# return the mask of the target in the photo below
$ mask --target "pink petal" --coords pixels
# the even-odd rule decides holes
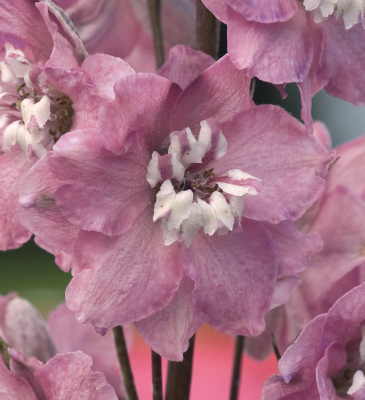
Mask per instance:
[[[337,343],[332,343],[326,350],[324,355],[318,363],[316,370],[316,378],[319,394],[321,399],[336,399],[341,398],[337,393],[337,391],[331,378],[335,378],[339,373],[346,365],[346,352],[344,346]]]
[[[225,0],[202,0],[203,4],[215,15],[218,20],[226,24],[227,24],[228,20],[227,11],[227,6]]]
[[[282,223],[276,224],[263,223],[263,225],[269,232],[275,244],[279,261],[279,266],[277,278],[281,278],[285,276],[296,274],[304,270],[307,266],[311,257],[317,253],[322,249],[323,243],[320,237],[317,233],[313,232],[307,235],[300,232],[292,222],[288,221],[283,221]]]
[[[298,8],[296,0],[250,0],[246,1],[234,0],[225,0],[227,5],[231,7],[235,11],[249,21],[254,21],[264,23],[283,22],[288,20],[294,16]]]
[[[180,286],[173,298],[167,306],[148,318],[135,322],[135,326],[142,337],[153,350],[168,360],[179,361],[183,361],[183,354],[188,348],[189,344],[189,340],[192,336],[204,323],[194,312],[192,298],[191,294],[194,289],[194,282],[185,275],[181,282]]]
[[[53,176],[48,167],[47,161],[50,154],[38,161],[21,182],[20,201],[20,206],[18,210],[18,216],[20,221],[26,226],[45,243],[49,246],[64,251],[69,254],[73,253],[74,244],[79,230],[79,228],[70,224],[62,214],[55,202],[54,195],[55,191],[63,182]]]
[[[105,101],[114,99],[114,83],[119,79],[135,72],[123,60],[102,54],[87,57],[80,67],[78,65],[68,68],[61,62],[55,66],[37,66],[32,68],[30,74],[31,80],[42,89],[44,82],[46,76],[46,86],[52,85],[61,92],[66,94],[72,101],[73,116],[72,125],[73,130],[89,127],[95,127],[95,124],[98,120],[100,107]]]
[[[350,29],[346,30],[342,18],[337,19],[333,16],[319,25],[325,30],[326,40],[323,55],[323,66],[320,73],[326,78],[328,82],[325,88],[328,93],[343,100],[350,101],[357,106],[361,106],[365,105],[365,84],[362,79],[365,66],[365,60],[364,56],[365,46],[365,32],[361,24],[356,25]]]
[[[268,24],[248,21],[228,6],[228,51],[233,64],[239,69],[247,68],[250,79],[255,76],[262,80],[277,84],[282,84],[288,82],[301,82],[307,75],[313,60],[314,45],[311,28],[308,22],[310,15],[306,15],[304,8],[300,6],[297,13],[290,19],[284,22]]]
[[[220,160],[213,164],[216,175],[223,175],[231,169],[239,169],[261,180],[263,187],[260,193],[255,196],[246,196],[243,215],[249,218],[277,223],[283,220],[297,220],[305,211],[320,195],[324,187],[323,177],[327,172],[328,165],[333,158],[333,154],[327,151],[317,140],[306,133],[304,126],[279,107],[264,104],[238,114],[231,120],[222,125],[223,134],[227,138],[228,146],[226,155]]]
[[[319,233],[324,243],[323,249],[311,259],[309,267],[302,274],[304,281],[299,290],[301,296],[290,307],[298,307],[297,301],[304,302],[310,316],[305,322],[317,315],[328,310],[327,303],[323,302],[329,292],[337,282],[356,267],[365,262],[365,256],[360,252],[365,241],[365,206],[361,200],[352,194],[345,187],[338,187],[335,191],[323,198],[321,202],[321,207],[310,230]],[[336,293],[336,300],[345,293],[341,290]]]
[[[80,322],[91,324],[99,328],[105,328],[125,324],[148,317],[167,305],[171,300],[179,286],[183,274],[177,245],[164,246],[163,241],[162,229],[159,222],[152,223],[153,210],[150,206],[138,217],[132,226],[125,234],[115,237],[108,237],[99,233],[82,231],[79,236],[76,253],[78,261],[85,269],[74,277],[67,289],[66,293],[67,305],[71,310],[76,312],[76,316]]]
[[[48,30],[52,37],[53,41],[53,48],[52,53],[49,59],[45,65],[52,67],[62,67],[70,70],[72,67],[77,67],[82,60],[80,60],[73,47],[69,41],[63,36],[59,32],[60,28],[58,24],[51,19],[47,6],[45,3],[40,2],[35,5],[38,9],[44,20],[45,25],[47,26]],[[43,43],[41,39],[39,43]]]
[[[335,189],[339,185],[343,185],[349,188],[354,193],[361,197],[364,201],[365,197],[365,183],[364,179],[365,173],[365,165],[364,161],[365,153],[365,137],[361,137],[340,146],[336,149],[336,157],[340,157],[330,170],[327,179],[326,192],[330,192]]]
[[[320,121],[315,121],[313,124],[314,131],[313,133],[316,138],[322,143],[322,145],[328,149],[332,149],[331,140],[331,136],[329,131],[325,124]]]
[[[198,133],[200,129],[200,122],[209,118],[215,118],[221,123],[230,119],[238,112],[254,106],[249,94],[250,81],[246,75],[246,71],[239,71],[234,67],[227,54],[206,70],[187,87],[177,101],[172,112],[170,123],[170,127],[172,131],[179,131],[189,126],[194,132]]]
[[[47,399],[52,400],[60,399],[75,400],[118,400],[113,388],[107,383],[103,374],[99,372],[92,372],[91,368],[92,364],[92,359],[80,351],[75,353],[59,354],[54,357],[46,364],[35,372],[34,376],[42,388]]]
[[[18,207],[19,199],[19,188],[21,179],[29,170],[36,160],[28,161],[26,155],[18,145],[14,145],[11,149],[9,153],[0,155],[0,179],[1,183],[0,192],[0,250],[14,249],[19,247],[30,239],[31,234],[26,227],[22,225],[17,216],[16,211]]]
[[[110,236],[118,235],[127,231],[141,212],[151,203],[153,193],[146,179],[149,156],[144,148],[136,143],[122,155],[117,155],[105,149],[102,139],[95,129],[86,129],[68,133],[61,138],[53,148],[53,154],[49,158],[48,164],[51,170],[57,178],[63,180],[64,184],[57,189],[54,194],[57,205],[69,222],[85,230],[101,232]]]
[[[187,46],[181,44],[173,47],[169,53],[169,58],[161,68],[157,72],[157,74],[163,76],[179,85],[183,90],[196,78],[215,62],[212,57],[200,51],[196,51]]]
[[[303,279],[298,275],[293,275],[291,276],[285,276],[281,278],[277,279],[275,288],[271,304],[269,309],[273,309],[282,305],[287,302],[288,299],[293,290],[302,283]]]
[[[95,372],[102,372],[105,376],[109,384],[112,385],[117,395],[121,398],[125,398],[125,393],[124,389],[112,331],[110,330],[103,336],[98,335],[91,326],[84,325],[79,323],[72,312],[68,310],[65,304],[62,304],[48,316],[48,326],[54,342],[58,350],[63,353],[69,352],[73,352],[81,350],[92,358],[93,362],[92,370]],[[132,332],[127,329],[128,332],[127,339],[128,348],[131,346]]]
[[[148,149],[151,155],[153,150],[160,150],[161,144],[167,135],[171,132],[168,126],[168,119],[172,108],[181,90],[178,86],[165,78],[156,75],[148,74],[139,74],[137,75],[127,75],[115,84],[115,100],[101,107],[99,116],[100,120],[99,131],[104,140],[106,148],[118,154],[124,151],[123,141],[128,133],[134,131],[139,135],[144,135],[147,139]]]
[[[8,369],[3,360],[0,356],[0,394],[3,399],[10,400],[14,399],[39,400],[32,389],[28,382],[24,379],[17,376]]]
[[[72,270],[72,274],[74,275],[77,268],[76,262],[73,255],[68,254],[63,251],[56,248],[43,241],[40,237],[36,236],[35,236],[34,240],[37,245],[53,255],[55,255],[55,263],[65,272]]]
[[[323,325],[327,315],[320,315],[311,321],[311,323],[306,326],[292,345],[287,350],[279,362],[279,369],[287,385],[293,378],[293,384],[301,386],[302,390],[305,388],[309,388],[311,384],[315,379],[315,368],[321,356],[320,341],[321,341]],[[290,386],[288,386],[288,390],[290,393]]]
[[[27,0],[17,0],[10,2],[6,0],[1,0],[1,10],[0,23],[2,31],[0,38],[2,45],[7,42],[12,44],[14,48],[22,50],[27,58],[33,63],[40,61],[46,62],[49,58],[51,54],[53,46],[53,42],[42,17],[36,8],[34,3]]]
[[[323,334],[321,342],[321,349],[327,347],[330,343],[335,342],[345,345],[353,338],[354,334],[359,328],[365,319],[365,309],[364,305],[365,293],[365,284],[356,287],[341,297],[332,307],[327,314],[323,328]]]
[[[274,290],[277,271],[277,263],[276,250],[268,234],[257,222],[243,219],[241,224],[242,228],[238,231],[234,231],[222,236],[218,235],[209,236],[201,234],[196,236],[189,249],[183,247],[183,266],[187,273],[195,282],[196,288],[193,294],[194,309],[197,315],[222,333],[234,334],[241,334],[249,336],[256,336],[264,330],[264,317],[270,306]]]

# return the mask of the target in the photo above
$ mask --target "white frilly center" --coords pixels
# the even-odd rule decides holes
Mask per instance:
[[[342,14],[346,29],[349,29],[359,22],[363,21],[365,5],[365,0],[304,0],[304,6],[307,11],[313,11],[314,21],[318,23],[323,21],[331,15],[335,13],[336,17],[339,18]]]
[[[158,190],[154,207],[153,221],[162,220],[162,226],[165,245],[169,245],[177,241],[183,242],[188,248],[202,226],[205,234],[212,235],[216,232],[220,234],[226,234],[233,229],[235,218],[240,222],[242,217],[244,202],[243,198],[244,194],[255,195],[259,193],[253,186],[248,183],[253,181],[260,182],[260,180],[238,169],[229,170],[224,177],[215,177],[212,169],[199,172],[189,172],[189,165],[202,163],[204,156],[209,157],[210,161],[221,159],[225,155],[227,148],[227,142],[218,125],[218,134],[205,120],[200,123],[201,129],[197,141],[189,128],[181,132],[174,132],[170,134],[171,143],[166,156],[160,156],[157,152],[153,153],[148,168],[147,180],[152,188],[157,187]],[[193,171],[197,171],[196,164]],[[166,157],[169,157],[166,165]],[[170,179],[164,179],[165,175]]]
[[[10,43],[5,43],[6,52],[4,61],[0,62],[1,77],[0,82],[0,128],[3,132],[1,147],[3,152],[8,152],[13,145],[18,144],[29,157],[34,155],[40,158],[44,156],[58,138],[70,128],[72,121],[72,114],[71,101],[64,95],[51,86],[42,88],[43,92],[36,91],[29,77],[29,72],[32,65],[21,50],[15,49]]]

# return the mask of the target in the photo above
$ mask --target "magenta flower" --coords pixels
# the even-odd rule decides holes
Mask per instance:
[[[1,18],[3,51],[0,63],[1,76],[0,81],[1,98],[0,103],[0,140],[1,190],[0,201],[1,209],[0,250],[19,247],[30,238],[30,232],[21,225],[16,217],[19,195],[19,181],[37,160],[45,155],[62,135],[72,128],[93,126],[98,118],[98,113],[101,103],[112,99],[114,95],[112,87],[115,80],[134,71],[121,60],[105,55],[95,55],[82,60],[68,40],[59,33],[59,25],[53,21],[45,4],[22,0],[11,2],[1,2],[2,12]]]
[[[347,293],[336,302],[326,314],[319,315],[307,325],[296,340],[287,350],[279,362],[279,369],[282,376],[274,375],[269,378],[264,385],[262,399],[275,400],[284,399],[288,400],[321,399],[337,399],[345,397],[359,400],[364,398],[365,390],[364,361],[364,333],[365,309],[364,305],[365,293],[365,283]]]
[[[74,277],[66,292],[67,304],[81,322],[93,325],[100,333],[111,326],[136,322],[136,327],[151,347],[170,359],[181,359],[191,336],[204,321],[223,333],[257,335],[264,329],[264,317],[269,309],[283,303],[300,280],[296,273],[304,268],[309,257],[320,249],[318,235],[301,235],[292,224],[321,193],[328,164],[334,157],[317,140],[306,133],[302,124],[275,106],[254,106],[249,96],[249,81],[245,73],[235,69],[227,55],[208,68],[207,56],[180,45],[160,72],[175,79],[184,89],[164,77],[147,74],[127,75],[115,84],[115,100],[100,108],[99,129],[80,129],[62,137],[48,154],[33,167],[22,183],[20,218],[46,245],[60,250],[74,258],[72,268]],[[191,58],[201,67],[190,70]]]
[[[14,292],[6,296],[0,296],[0,335],[10,347],[21,351],[26,358],[31,357],[40,361],[46,363],[55,357],[58,352],[62,354],[80,352],[86,360],[85,355],[92,358],[92,371],[102,373],[108,382],[114,389],[119,399],[125,398],[125,393],[112,332],[110,331],[103,337],[95,333],[94,328],[78,323],[72,312],[63,304],[50,313],[47,325],[36,309],[27,301],[19,297]],[[128,347],[130,348],[133,340],[131,327],[124,327]]]
[[[256,2],[244,0],[203,0],[204,4],[215,14],[217,18],[228,25],[228,52],[233,63],[239,69],[247,68],[249,77],[257,77],[262,80],[276,84],[284,84],[290,82],[298,83],[302,98],[302,117],[311,131],[311,98],[323,87],[330,94],[358,105],[365,105],[365,88],[362,77],[364,66],[363,56],[365,31],[361,24],[354,25],[364,13],[362,1],[350,0],[337,5],[337,1],[305,0],[304,4],[296,0],[261,0]]]

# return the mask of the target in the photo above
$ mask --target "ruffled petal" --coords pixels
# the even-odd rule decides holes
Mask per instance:
[[[67,289],[66,294],[67,305],[71,310],[76,312],[76,316],[80,322],[94,325],[99,328],[106,328],[118,325],[124,325],[137,320],[148,317],[167,305],[171,300],[178,288],[183,275],[178,248],[176,244],[165,247],[160,223],[152,223],[152,207],[148,207],[136,220],[132,226],[125,234],[115,237],[108,237],[99,233],[82,231],[79,236],[78,242],[76,246],[76,253],[79,264],[83,266],[83,270],[74,277]]]
[[[197,235],[189,249],[183,247],[183,266],[187,273],[195,282],[196,288],[193,294],[194,309],[197,315],[222,333],[234,334],[241,334],[249,336],[256,336],[264,330],[264,317],[270,307],[275,285],[277,270],[277,261],[276,250],[269,235],[257,222],[243,219],[241,225],[241,229],[222,236],[216,235],[211,237],[203,234]]]
[[[167,306],[153,315],[145,319],[136,322],[135,326],[142,337],[154,351],[169,360],[178,361],[183,361],[183,354],[188,348],[190,337],[205,323],[194,312],[191,294],[194,288],[194,282],[189,278],[186,275],[181,282],[180,286],[173,298]]]

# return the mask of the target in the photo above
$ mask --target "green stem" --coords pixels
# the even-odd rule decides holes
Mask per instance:
[[[156,61],[156,66],[158,70],[164,63],[164,52],[163,37],[161,21],[161,0],[148,0],[148,7],[151,25],[153,36],[155,53]]]
[[[0,337],[0,353],[4,362],[9,369],[10,363],[10,358],[11,358],[8,352],[9,345]]]

